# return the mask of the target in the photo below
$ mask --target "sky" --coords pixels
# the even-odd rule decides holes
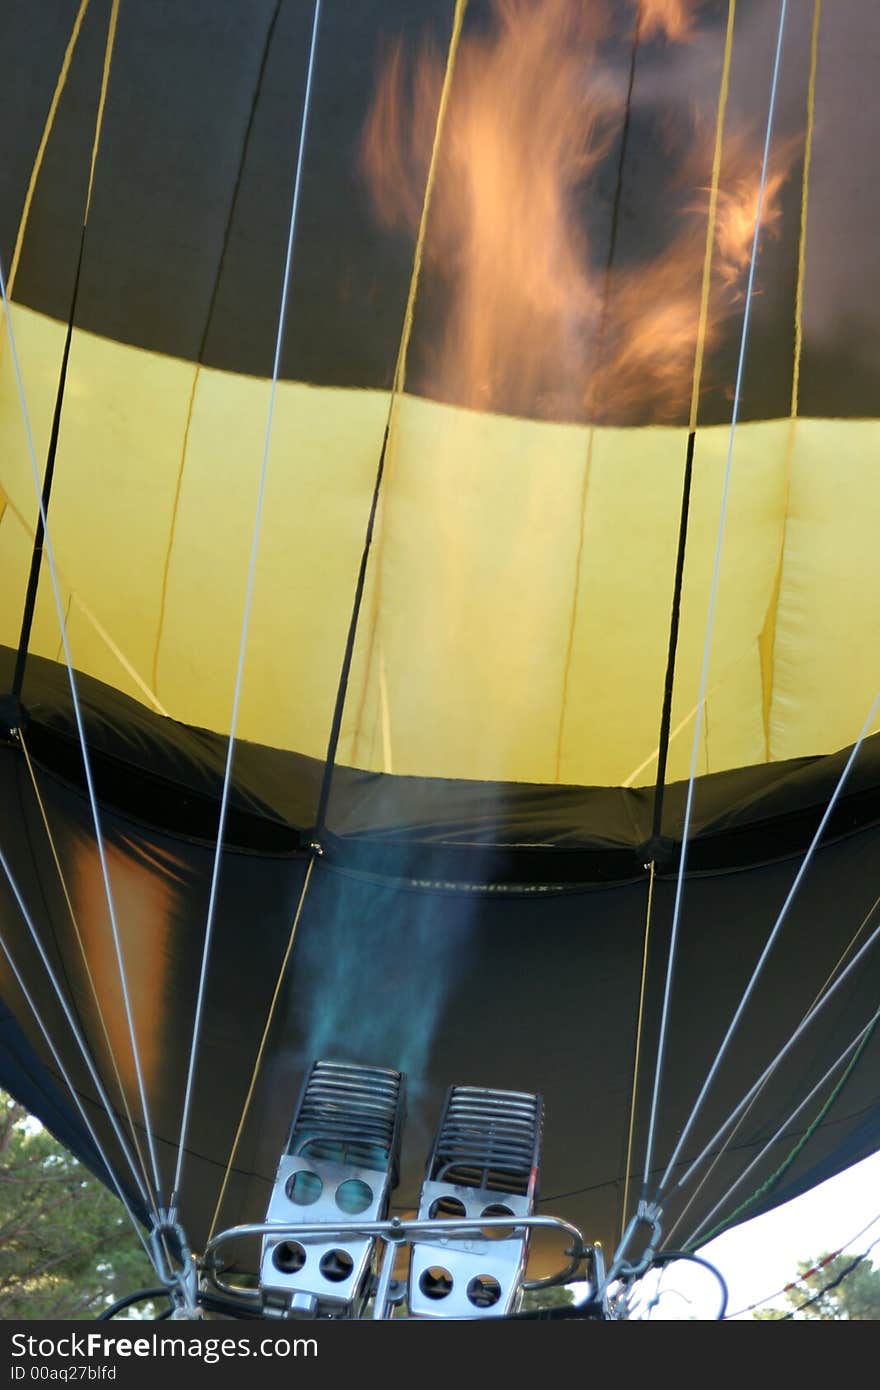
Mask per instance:
[[[782,1290],[796,1277],[798,1263],[841,1251],[853,1258],[865,1252],[874,1240],[880,1240],[880,1155],[874,1155],[783,1206],[738,1226],[701,1247],[697,1253],[720,1271],[728,1287],[727,1318],[751,1321],[753,1306],[789,1310]],[[658,1284],[657,1276],[647,1276],[641,1301],[631,1307],[631,1314],[658,1320],[718,1317],[720,1288],[709,1272],[693,1264],[669,1267]],[[880,1265],[880,1243],[868,1258],[876,1266]]]
[[[798,1198],[730,1230],[698,1249],[697,1253],[721,1272],[728,1289],[727,1317],[733,1320],[753,1320],[753,1306],[789,1310],[782,1290],[796,1278],[798,1263],[841,1251],[852,1259],[864,1253],[874,1241],[879,1242],[867,1259],[880,1269],[880,1154],[875,1154]],[[690,1264],[675,1264],[661,1275],[648,1274],[630,1299],[630,1316],[659,1320],[714,1319],[720,1310],[719,1287],[710,1272]],[[585,1285],[572,1285],[576,1296],[587,1290]]]
[[[730,1315],[780,1290],[795,1276],[798,1261],[837,1251],[849,1242],[846,1253],[856,1257],[880,1236],[880,1155],[875,1154],[807,1193],[720,1236],[702,1248],[699,1253],[716,1265],[728,1283]],[[768,1306],[786,1306],[783,1297],[770,1298]],[[875,1265],[880,1265],[880,1244],[870,1257]],[[858,1234],[873,1221],[870,1229]]]

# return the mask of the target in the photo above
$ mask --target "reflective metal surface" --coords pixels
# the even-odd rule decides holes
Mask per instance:
[[[515,1226],[515,1218],[529,1216],[534,1209],[543,1121],[543,1106],[540,1096],[470,1087],[451,1087],[448,1093],[420,1195],[419,1218],[425,1220],[483,1219],[489,1224],[470,1231],[433,1236],[414,1240],[409,1275],[408,1302],[411,1315],[428,1318],[502,1317],[515,1310],[521,1297],[528,1242],[528,1229]],[[506,1216],[512,1218],[508,1227],[500,1220]]]
[[[266,1217],[267,1226],[288,1227],[299,1220],[313,1228],[313,1233],[295,1238],[288,1233],[263,1238],[260,1269],[260,1285],[270,1302],[282,1302],[292,1316],[357,1316],[370,1292],[376,1240],[346,1227],[346,1222],[381,1220],[387,1211],[390,1192],[396,1181],[405,1083],[401,1072],[334,1062],[315,1062],[296,1108],[286,1152],[280,1161]]]

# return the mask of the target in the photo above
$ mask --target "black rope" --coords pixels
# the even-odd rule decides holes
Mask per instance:
[[[200,1291],[198,1298],[198,1306],[210,1312],[244,1320],[265,1319],[265,1312],[262,1302],[240,1302],[231,1297],[225,1297],[212,1292]]]
[[[727,1216],[708,1231],[699,1236],[699,1245],[705,1245],[734,1226],[755,1202],[773,1192],[823,1121],[841,1094],[871,1041],[878,1023],[876,1017],[868,1028],[841,1076],[808,1126],[799,1136],[795,1145],[772,1174],[763,1182]]]
[[[796,1313],[800,1312],[818,1301],[826,1294],[841,1284],[844,1279],[866,1260],[869,1254],[880,1241],[873,1242],[863,1253],[853,1259],[834,1279],[830,1281],[811,1297],[790,1311],[782,1315],[779,1320],[792,1320]]]
[[[383,438],[367,528],[332,721],[315,822],[315,836],[318,843],[326,827],[326,819],[333,774],[340,735],[345,702],[365,584],[367,568],[386,457],[391,418],[390,413]],[[616,248],[622,200],[623,171],[630,129],[635,68],[641,28],[641,4],[635,22],[616,188],[612,208],[609,248],[604,274],[602,315],[598,331],[597,355],[601,353],[606,326],[611,268]]]
[[[157,633],[153,658],[153,683],[157,689],[159,648],[164,627],[167,596],[168,572],[176,527],[183,467],[185,461],[194,406],[198,369],[204,362],[209,337],[222,281],[249,148],[273,37],[281,6],[282,0],[276,0],[267,28],[258,71],[241,147],[239,159],[222,235],[221,246],[195,359],[197,365],[193,380],[183,437],[181,466],[172,514],[168,545],[162,584]]]
[[[17,655],[12,684],[12,693],[16,699],[20,699],[24,678],[27,655],[37,596],[44,541],[44,519],[48,514],[56,461],[62,407],[66,384],[72,336],[82,268],[87,221],[87,214],[82,226],[66,334],[57,389],[46,465],[42,490],[42,503],[37,520]]]
[[[222,240],[221,249],[196,359],[198,363],[203,363],[208,338],[215,310],[229,246],[233,221],[237,207],[259,99],[261,94],[273,37],[280,11],[282,0],[275,0],[275,5],[266,32],[261,60],[242,144],[241,154],[227,214]]]
[[[390,411],[384,432],[359,570],[334,709],[315,822],[315,836],[319,842],[326,825],[326,817],[337,750],[340,736],[344,708],[365,584],[367,569],[385,464],[390,431],[391,415]]]
[[[688,1262],[704,1268],[713,1275],[719,1286],[721,1297],[720,1309],[713,1320],[725,1320],[729,1298],[728,1286],[720,1270],[709,1260],[690,1251],[664,1250],[653,1259],[651,1267],[660,1269],[669,1264],[679,1262]]]
[[[688,435],[680,516],[675,576],[670,619],[669,642],[660,729],[657,776],[655,785],[652,833],[652,845],[655,846],[660,837],[669,743],[675,667],[680,621],[680,612],[693,466],[696,430],[692,429]]]
[[[66,385],[71,344],[82,269],[87,223],[87,214],[82,226],[74,281],[42,491],[42,504],[37,521],[17,655],[12,684],[12,693],[17,699],[21,696],[38,590],[44,544],[44,519],[48,514],[54,476],[63,401]],[[230,238],[232,224],[241,186],[245,161],[266,69],[271,42],[281,8],[281,0],[276,1],[266,32],[261,61],[244,137],[241,156],[224,229],[221,251],[196,358],[202,362],[214,313]]]
[[[814,1275],[819,1274],[844,1253],[847,1248],[861,1238],[879,1220],[880,1216],[875,1216],[853,1236],[832,1253],[824,1256],[810,1269],[798,1275],[797,1279],[731,1314],[727,1315],[729,1320],[755,1310],[766,1304],[786,1295]]]
[[[612,269],[616,251],[622,203],[623,175],[630,133],[632,105],[637,56],[640,44],[643,0],[639,1],[632,32],[632,44],[621,134],[614,195],[612,200],[608,247],[602,279],[600,312],[596,330],[593,375],[598,381],[603,361],[607,336]],[[570,631],[564,671],[562,704],[557,742],[557,778],[561,761],[563,733],[565,727],[572,653],[579,603],[578,594],[585,535],[587,490],[590,475],[594,432],[599,410],[594,388],[587,397],[589,437],[582,493],[570,620]]]
[[[382,441],[363,548],[333,714],[315,821],[313,849],[319,850],[321,837],[326,827],[327,812],[355,644],[380,493],[383,478],[394,407],[394,398],[398,390],[398,375],[401,365],[398,361],[392,383],[390,404]]]
[[[97,1316],[97,1320],[112,1320],[120,1312],[137,1303],[160,1298],[170,1298],[169,1289],[163,1285],[157,1287],[142,1289],[136,1291],[119,1299]],[[159,1314],[161,1318],[167,1314]]]
[[[616,251],[622,203],[623,177],[631,125],[633,95],[637,60],[641,37],[643,0],[639,0],[634,23],[627,90],[615,189],[612,207],[608,252],[603,280],[601,316],[597,336],[597,368],[601,363],[607,333],[612,267]],[[625,1218],[628,1191],[624,1190],[621,1198],[622,1204],[621,1217]],[[626,1151],[627,1140],[624,1135],[621,1146],[621,1161]],[[582,516],[581,527],[585,523]],[[636,1049],[634,1038],[634,1055]]]
[[[635,19],[623,123],[621,129],[621,140],[614,197],[612,204],[608,251],[603,277],[602,304],[597,334],[596,362],[599,367],[604,351],[608,316],[612,267],[616,251],[622,203],[623,174],[629,139],[632,113],[632,104],[637,56],[640,44],[643,0],[640,0]]]

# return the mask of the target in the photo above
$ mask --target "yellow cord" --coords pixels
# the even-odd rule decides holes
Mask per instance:
[[[635,1052],[633,1067],[633,1078],[631,1102],[621,1220],[621,1240],[625,1232],[627,1219],[627,1203],[631,1172],[631,1163],[634,1134],[641,1046],[650,934],[652,915],[655,874],[655,861],[652,860],[649,867],[650,871],[645,929]]]
[[[702,281],[689,421],[689,432],[696,430],[711,286],[711,271],[723,146],[724,122],[728,97],[736,7],[736,0],[729,0],[721,78],[719,90]],[[621,1238],[625,1230],[638,1086],[649,942],[653,904],[655,863],[651,860],[634,1065],[621,1225]]]
[[[120,0],[113,0],[109,22],[102,78],[91,157],[90,169],[85,208],[84,221],[87,220],[90,207],[97,158],[102,127],[104,109],[110,73]]]
[[[390,461],[397,402],[405,386],[406,361],[421,270],[431,198],[437,170],[442,132],[448,105],[457,50],[468,0],[456,0],[443,84],[440,99],[403,324],[388,409],[386,458]],[[213,1236],[235,1157],[251,1102],[268,1035],[315,862],[313,857],[309,864],[287,947],[280,970],[239,1123],[227,1163],[208,1238]],[[375,631],[377,604],[374,604],[370,638],[371,649]]]
[[[265,1025],[257,1053],[239,1121],[227,1161],[223,1179],[213,1214],[207,1241],[213,1237],[238,1147],[250,1108],[257,1079],[282,986],[305,901],[315,861],[314,855],[309,862],[287,945],[278,974]]]
[[[7,295],[11,299],[33,197],[60,100],[65,87],[73,55],[90,0],[81,0],[67,45],[31,173],[20,220],[7,283]]]
[[[802,324],[809,186],[815,119],[815,100],[819,29],[821,14],[821,0],[815,0],[811,38],[811,53],[807,100],[807,116],[801,202],[795,313],[795,330],[793,370],[790,415],[793,421],[797,416],[799,404],[799,382],[802,348],[803,328]]]
[[[726,1139],[667,1235],[667,1242],[671,1242],[673,1236],[717,1166],[739,1132],[769,1081],[769,1076],[760,1086]],[[798,1026],[802,1027],[809,1015],[820,1001],[868,924],[880,905],[880,897],[877,897],[835,965],[805,1011]]]
[[[729,88],[729,79],[732,53],[736,0],[729,0],[728,16],[718,103],[702,283],[689,420],[689,432],[693,432],[696,427],[707,327],[711,280],[711,267],[714,242],[723,140],[723,127]],[[574,570],[575,576],[573,601],[564,664],[556,750],[555,781],[562,780],[563,747],[568,705],[568,690],[578,616],[579,596],[584,540],[584,520],[594,447],[595,426],[590,424],[580,503],[581,524]],[[634,37],[637,43],[641,22],[641,5],[636,18]]]
[[[405,386],[406,361],[422,264],[429,212],[439,158],[440,143],[448,106],[457,51],[468,0],[456,0],[454,16],[429,165],[407,301],[392,388],[392,397],[389,409],[389,425],[394,403]]]
[[[19,729],[19,737],[33,789],[61,886],[106,1045],[119,1090],[121,1101],[141,1168],[146,1191],[152,1193],[148,1171],[126,1095],[123,1083],[89,963],[76,916],[40,790],[23,731]]]
[[[406,363],[423,258],[430,207],[439,159],[439,154],[451,89],[458,47],[468,0],[456,0],[446,64],[437,115],[405,311],[386,420],[385,469],[389,474],[392,461],[398,401],[405,388]],[[378,576],[372,599],[364,678],[357,716],[354,722],[355,744],[359,738],[363,718],[380,602],[381,558],[383,536],[380,528],[375,547],[374,571]]]
[[[775,575],[766,618],[758,641],[761,654],[763,691],[762,708],[766,761],[770,761],[770,719],[774,680],[774,654],[777,612],[782,580],[782,571],[786,540],[792,468],[799,406],[799,386],[803,336],[803,304],[806,263],[806,245],[809,186],[815,119],[815,101],[821,0],[814,0],[807,99],[805,145],[802,184],[795,307],[792,385],[789,424],[785,450],[782,512],[783,524]]]
[[[736,0],[729,0],[727,24],[717,111],[715,137],[700,305],[689,421],[689,432],[693,432],[697,427],[698,408],[704,356],[711,282],[711,266],[714,241],[723,144],[724,120],[728,95],[736,6]]]

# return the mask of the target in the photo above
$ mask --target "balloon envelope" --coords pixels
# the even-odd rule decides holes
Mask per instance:
[[[876,526],[876,221],[867,184],[880,18],[863,0],[788,15],[775,86],[776,16],[764,5],[694,4],[636,6],[471,3],[453,49],[451,4],[324,6],[308,81],[312,10],[288,4],[59,4],[10,7],[6,42],[19,57],[0,96],[0,122],[15,135],[1,173],[0,238],[14,334],[0,344],[0,690],[12,693],[38,514],[25,412],[40,478],[54,459],[48,519],[58,592],[43,562],[18,705],[0,754],[2,850],[113,1102],[146,1140],[133,1031],[166,1198],[177,1155],[258,502],[262,495],[231,783],[179,1210],[196,1249],[214,1225],[261,1218],[302,1077],[317,1056],[405,1069],[410,1101],[397,1208],[412,1208],[445,1088],[454,1082],[542,1092],[547,1107],[540,1203],[612,1247],[641,1186],[689,784],[695,775],[649,1186],[660,1179],[880,687]],[[669,1194],[664,1225],[680,1238],[782,1201],[877,1148],[880,1119],[874,1031],[848,1051],[877,1008],[877,952],[862,957],[722,1145],[715,1132],[874,927],[880,757],[871,725],[672,1176],[707,1145],[720,1156],[706,1183]],[[91,1141],[7,960],[1,986],[11,1020],[1,1079],[94,1161]],[[86,1110],[115,1162],[119,1150],[11,887],[0,885],[1,930]],[[59,606],[76,672],[133,1015],[129,1028],[59,632]],[[305,104],[308,112],[277,383],[272,375]],[[346,680],[340,685],[379,463],[383,472]],[[686,530],[680,508],[688,453],[693,459]]]

